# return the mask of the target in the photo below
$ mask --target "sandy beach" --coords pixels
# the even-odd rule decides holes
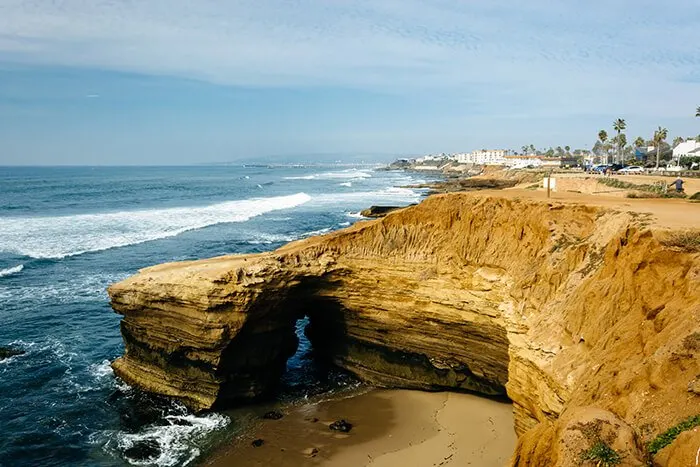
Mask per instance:
[[[254,428],[213,454],[204,464],[211,467],[238,466],[317,466],[350,467],[365,466],[380,467],[403,466],[501,466],[507,463],[514,449],[516,441],[510,404],[469,394],[440,392],[436,393],[401,390],[375,390],[354,397],[289,408],[281,420],[261,420]],[[330,423],[343,418],[354,425],[349,434],[329,430]],[[264,440],[263,446],[255,447],[251,443],[257,439]]]

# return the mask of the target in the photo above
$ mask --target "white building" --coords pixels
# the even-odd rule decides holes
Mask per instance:
[[[690,140],[686,141],[679,144],[673,149],[673,160],[675,161],[676,165],[680,165],[680,157],[700,157],[700,143],[693,139]]]
[[[522,155],[504,156],[505,165],[511,168],[524,168],[531,167],[535,168],[546,167],[559,167],[561,164],[561,158],[555,157],[548,157],[536,155]]]
[[[508,155],[509,151],[501,149],[491,150],[481,149],[483,150],[477,150],[470,153],[457,154],[457,161],[461,163],[466,163],[484,165],[504,165],[506,161],[504,157]]]

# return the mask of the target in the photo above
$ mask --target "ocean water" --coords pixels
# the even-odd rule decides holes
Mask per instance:
[[[373,204],[406,204],[420,200],[422,191],[399,187],[420,181],[417,175],[381,171],[365,166],[200,166],[190,167],[0,168],[0,345],[23,349],[26,353],[0,362],[0,466],[110,466],[133,465],[160,466],[192,465],[224,438],[243,429],[254,415],[243,410],[195,415],[174,401],[146,395],[115,378],[108,364],[123,352],[118,316],[110,308],[105,287],[135,273],[139,268],[163,262],[272,250],[285,242],[345,227],[361,218],[357,212]],[[314,364],[308,344],[303,338],[298,353],[290,359],[278,397],[280,403],[302,403],[357,384],[352,378],[335,369],[319,369]]]

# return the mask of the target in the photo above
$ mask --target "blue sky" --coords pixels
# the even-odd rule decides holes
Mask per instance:
[[[692,118],[700,101],[700,11],[695,0],[554,2],[548,1],[365,0],[102,0],[3,0],[0,4],[0,164],[173,164],[226,161],[264,157],[313,160],[319,154],[371,154],[390,155],[464,151],[487,147],[554,146],[591,147],[600,128],[610,129],[616,117],[627,119],[629,141],[640,135],[649,138],[658,124],[668,128],[672,137],[700,134],[700,119]]]

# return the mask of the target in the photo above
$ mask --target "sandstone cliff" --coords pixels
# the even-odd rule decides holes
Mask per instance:
[[[115,373],[129,383],[157,393],[177,397],[195,409],[205,409],[264,394],[273,387],[297,344],[293,329],[298,317],[310,316],[309,338],[318,351],[363,379],[380,385],[405,388],[470,390],[492,395],[506,394],[513,402],[519,439],[514,465],[578,465],[582,450],[601,440],[621,454],[623,465],[638,465],[646,459],[645,443],[683,418],[700,413],[700,396],[687,389],[699,372],[697,354],[700,350],[700,254],[664,247],[639,216],[591,207],[506,199],[476,194],[451,194],[430,197],[423,203],[338,232],[293,243],[271,253],[225,257],[151,267],[109,289],[114,309],[124,315],[121,326],[127,352],[113,364]],[[670,446],[657,456],[658,465],[674,465]]]

